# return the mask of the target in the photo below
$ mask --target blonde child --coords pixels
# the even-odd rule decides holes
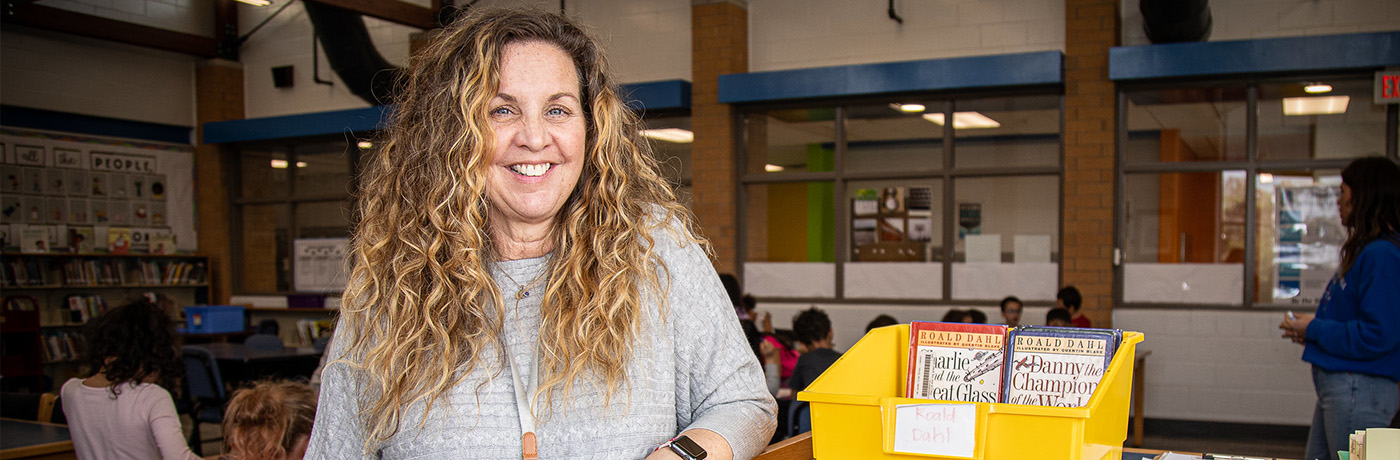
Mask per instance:
[[[223,458],[230,460],[299,460],[303,458],[316,412],[317,396],[308,384],[289,381],[262,381],[234,393],[226,408],[223,425],[226,453]]]

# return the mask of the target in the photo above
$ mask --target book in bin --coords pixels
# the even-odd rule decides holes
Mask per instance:
[[[910,328],[910,358],[905,397],[927,399],[995,403],[1001,394],[1004,347],[1007,330],[1005,325],[995,325],[914,321]]]
[[[1087,405],[1105,373],[1121,340],[1121,330],[1078,328],[1064,328],[1025,326],[1012,330],[1008,338],[1005,387],[1002,403],[1060,407],[1079,407]]]

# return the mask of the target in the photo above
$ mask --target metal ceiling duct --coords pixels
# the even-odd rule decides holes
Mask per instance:
[[[402,70],[390,63],[381,56],[374,45],[360,13],[312,1],[304,1],[303,4],[331,67],[353,94],[374,105],[384,105],[392,102],[395,82]]]

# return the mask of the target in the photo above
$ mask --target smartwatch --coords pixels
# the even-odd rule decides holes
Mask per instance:
[[[707,452],[698,444],[685,435],[680,435],[668,442],[667,447],[683,459],[688,460],[701,460],[707,457]]]

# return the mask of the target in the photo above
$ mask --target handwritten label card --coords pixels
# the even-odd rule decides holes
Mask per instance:
[[[975,404],[911,404],[895,406],[896,414],[893,452],[971,458],[975,454],[977,414]]]

